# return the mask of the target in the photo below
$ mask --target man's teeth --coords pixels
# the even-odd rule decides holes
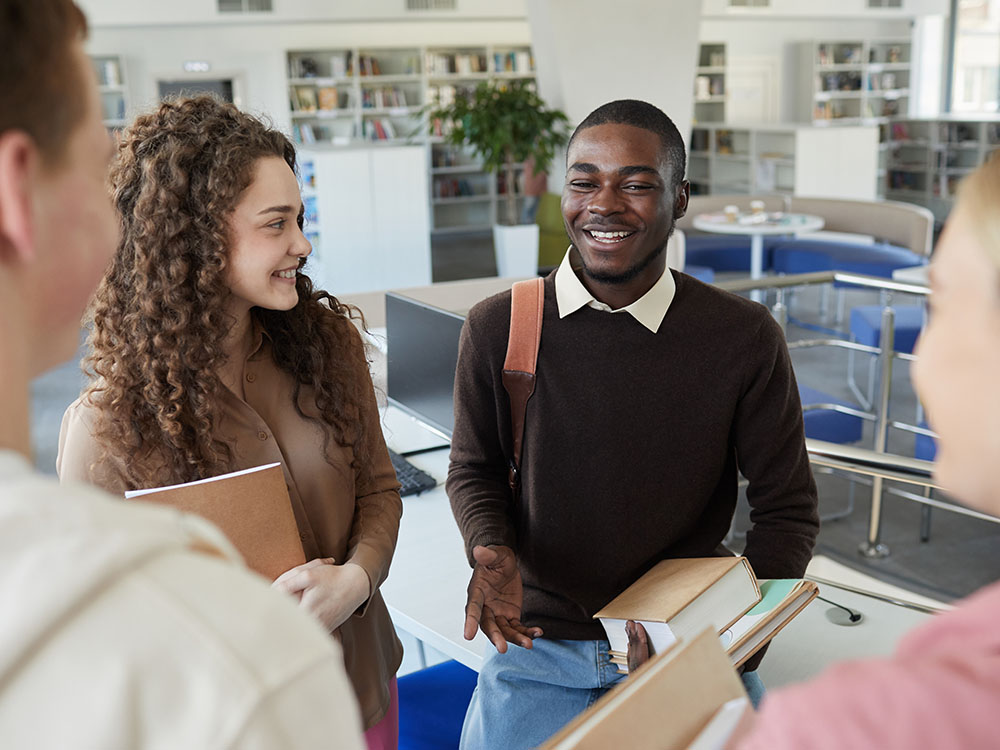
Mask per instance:
[[[275,275],[281,278],[290,279],[295,278],[296,274],[296,270],[292,269],[283,271],[275,272]]]
[[[623,231],[609,232],[604,232],[592,230],[589,232],[593,238],[603,241],[619,241],[632,234],[632,232]]]

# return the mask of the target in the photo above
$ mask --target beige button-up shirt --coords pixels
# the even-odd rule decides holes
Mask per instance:
[[[564,318],[585,306],[611,313],[628,313],[652,333],[656,333],[671,304],[676,292],[676,283],[668,267],[653,286],[641,297],[629,305],[618,309],[614,309],[594,297],[578,277],[577,273],[582,267],[570,247],[555,274],[555,285],[557,305],[560,318]]]
[[[294,379],[274,364],[268,337],[258,329],[256,344],[243,366],[245,401],[226,389],[217,433],[233,447],[236,470],[279,461],[282,465],[306,558],[333,557],[338,563],[353,562],[366,570],[373,593],[368,602],[339,628],[347,672],[358,695],[365,727],[370,728],[384,716],[389,704],[388,682],[395,674],[403,653],[378,588],[387,576],[396,541],[402,509],[396,477],[385,446],[373,390],[364,406],[366,450],[372,467],[367,471],[351,468],[353,448],[332,441],[324,453],[324,432],[318,424],[302,417],[293,405]],[[78,399],[65,411],[56,468],[62,480],[84,480],[119,495],[130,489],[114,479],[113,463],[128,457],[111,457],[101,466],[101,449],[92,435],[96,409],[85,400]],[[299,402],[306,414],[316,414],[311,388],[303,386]],[[357,376],[369,378],[367,371]]]

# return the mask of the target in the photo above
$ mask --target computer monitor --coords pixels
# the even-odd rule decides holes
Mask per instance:
[[[389,401],[450,439],[454,428],[453,388],[458,355],[458,344],[464,316],[389,291],[386,295],[387,363],[387,394]]]

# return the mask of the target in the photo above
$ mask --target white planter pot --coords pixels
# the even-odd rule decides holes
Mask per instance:
[[[537,224],[508,226],[494,225],[493,234],[498,277],[537,277],[538,266],[539,228]]]

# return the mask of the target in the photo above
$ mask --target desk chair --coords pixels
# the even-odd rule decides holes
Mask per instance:
[[[399,718],[399,750],[448,750],[458,747],[465,715],[477,682],[478,673],[453,660],[441,663],[398,678]]]

